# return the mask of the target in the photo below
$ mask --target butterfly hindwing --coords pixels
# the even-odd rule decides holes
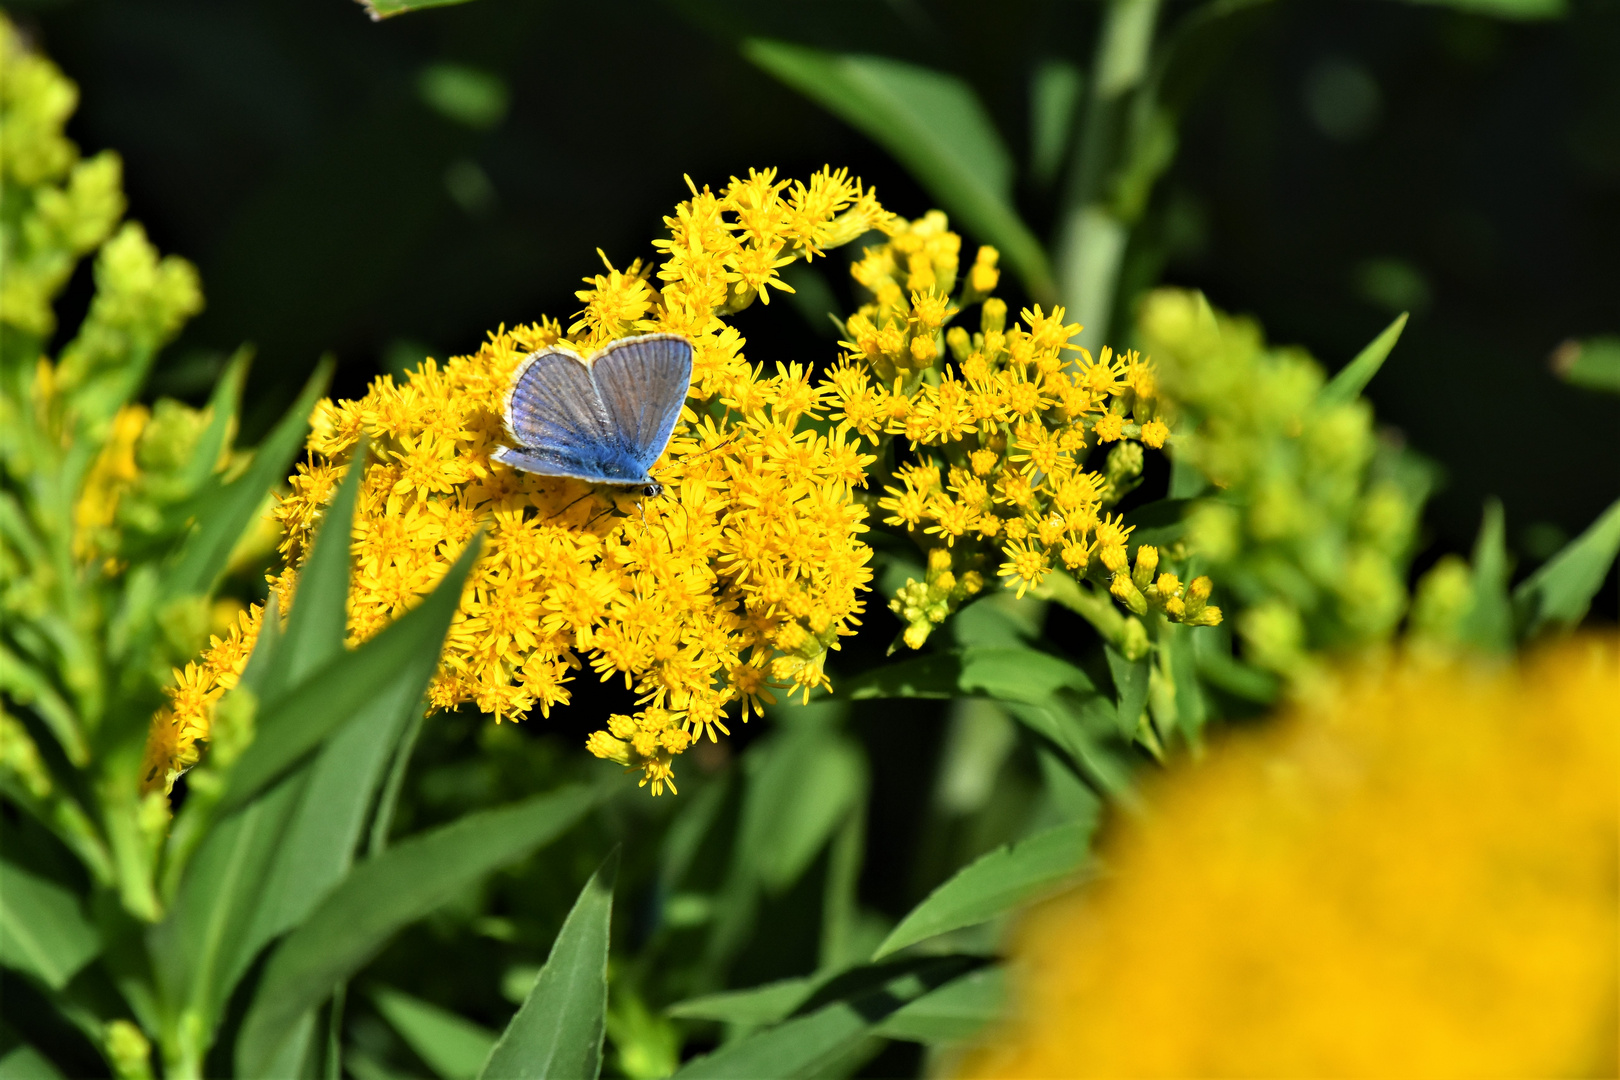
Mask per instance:
[[[614,342],[595,355],[590,364],[590,372],[604,408],[621,440],[626,454],[646,474],[666,448],[690,387],[693,358],[692,344],[684,338],[670,334],[650,334]]]

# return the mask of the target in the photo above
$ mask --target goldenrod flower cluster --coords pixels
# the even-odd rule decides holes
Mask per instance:
[[[963,601],[985,589],[988,566],[1022,595],[1059,566],[1079,576],[1101,564],[1116,596],[1140,614],[1153,607],[1173,620],[1203,625],[1219,622],[1219,609],[1208,605],[1209,582],[1202,578],[1185,588],[1174,575],[1150,576],[1159,554],[1148,548],[1132,570],[1127,546],[1132,528],[1108,510],[1142,474],[1143,446],[1162,449],[1169,435],[1150,365],[1134,352],[1117,355],[1105,347],[1097,358],[1069,343],[1080,327],[1063,323],[1063,310],[1027,309],[1009,326],[1006,304],[990,294],[998,283],[997,252],[980,248],[956,298],[960,241],[937,211],[896,230],[887,244],[869,249],[851,272],[871,298],[849,321],[845,361],[831,376],[835,420],[876,448],[903,437],[915,459],[893,468],[879,504],[887,524],[903,527],[927,553],[927,578],[905,585],[890,605],[906,624],[903,640],[914,649]],[[982,302],[977,333],[947,325],[965,306]],[[1112,444],[1105,473],[1083,467],[1090,448]]]
[[[349,632],[354,643],[369,638],[430,590],[481,528],[487,546],[469,581],[428,697],[440,710],[470,703],[501,720],[567,703],[570,680],[587,668],[602,679],[624,679],[640,707],[590,737],[591,752],[640,769],[656,794],[672,781],[671,759],[703,733],[726,732],[725,712],[734,705],[745,720],[780,688],[806,693],[826,683],[825,656],[856,625],[870,577],[864,506],[851,496],[871,461],[847,432],[815,429],[829,393],[797,365],[766,370],[743,357],[744,337],[725,318],[783,288],[778,269],[889,224],[889,216],[859,182],[830,169],[790,185],[768,170],[734,180],[721,192],[696,189],[669,219],[657,269],[639,262],[586,278],[581,310],[566,331],[555,320],[496,331],[475,354],[424,364],[400,381],[384,376],[359,401],[321,402],[315,413],[308,454],[279,507],[286,569],[273,583],[285,612],[318,524],[363,435],[371,441],[354,524]],[[681,333],[695,344],[693,383],[671,447],[654,472],[666,494],[647,500],[577,481],[522,473],[489,460],[504,440],[502,403],[516,365],[532,351],[563,341],[586,357],[613,339],[653,331]],[[178,680],[171,723],[183,730],[206,731],[208,711],[256,633],[258,612]]]
[[[1162,779],[1152,814],[1123,823],[1108,855],[1110,880],[1048,904],[1022,927],[1013,959],[1019,1015],[967,1064],[966,1075],[1004,1077],[1127,1076],[1614,1076],[1620,1068],[1620,879],[1615,872],[1620,840],[1620,641],[1610,638],[1569,641],[1513,670],[1416,663],[1361,675],[1301,706],[1299,715]]]

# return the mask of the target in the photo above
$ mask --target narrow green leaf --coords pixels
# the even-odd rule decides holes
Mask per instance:
[[[840,1074],[835,1065],[866,1039],[875,1035],[880,1024],[907,1004],[981,965],[979,959],[949,956],[896,961],[854,969],[828,981],[788,1020],[725,1045],[709,1054],[689,1062],[675,1074],[677,1080],[788,1078],[816,1078]]]
[[[463,582],[480,553],[481,537],[475,537],[450,571],[423,602],[356,649],[339,655],[309,678],[267,702],[259,716],[257,735],[233,769],[221,811],[240,805],[315,749],[330,733],[364,707],[385,698],[404,709],[415,705],[436,667],[445,634],[460,603]]]
[[[307,431],[309,415],[330,379],[334,363],[323,359],[288,412],[254,452],[253,459],[242,474],[210,496],[210,509],[180,550],[168,572],[164,590],[165,595],[178,596],[209,593],[224,570],[234,546],[255,515],[269,490],[286,476]]]
[[[525,1000],[490,1053],[478,1075],[489,1080],[594,1080],[600,1073],[607,998],[607,969],[614,883],[620,855],[616,848],[583,888],[556,939],[547,960]]]
[[[299,569],[296,591],[288,619],[284,647],[280,648],[263,695],[273,699],[281,687],[298,685],[317,669],[343,653],[347,630],[348,598],[350,583],[352,521],[367,454],[367,445],[363,437],[323,518],[308,559]]]
[[[236,1050],[238,1073],[258,1076],[280,1047],[293,1020],[323,1001],[333,987],[363,966],[397,930],[427,914],[466,886],[561,835],[581,818],[595,801],[595,792],[575,785],[505,808],[470,814],[449,825],[402,841],[354,869],[277,949],[269,961],[252,1004],[244,1020]]]
[[[1595,522],[1533,573],[1513,593],[1513,605],[1520,638],[1528,638],[1550,629],[1572,629],[1580,623],[1620,552],[1620,499],[1606,509]]]
[[[194,491],[201,487],[216,470],[235,426],[243,387],[251,360],[252,350],[244,345],[232,355],[214,388],[208,404],[209,424],[200,437],[183,473],[185,490]]]
[[[102,946],[94,928],[84,916],[77,896],[69,889],[29,871],[9,861],[0,862],[0,964],[36,976],[53,989],[62,989],[83,966],[98,954]]]
[[[1552,365],[1556,374],[1570,384],[1589,389],[1620,394],[1620,336],[1599,336],[1582,341],[1573,339],[1562,344],[1553,354]]]
[[[966,82],[944,73],[880,56],[834,53],[781,41],[750,39],[741,44],[744,57],[875,140],[892,154],[948,213],[983,242],[994,245],[1037,300],[1049,303],[1056,291],[1045,250],[1011,204],[1012,160],[981,101]]]
[[[1505,544],[1505,530],[1503,510],[1500,502],[1493,498],[1487,501],[1472,560],[1473,605],[1461,628],[1461,640],[1485,650],[1504,652],[1512,647],[1514,614],[1508,590],[1511,569]]]
[[[1128,660],[1112,646],[1105,646],[1106,659],[1115,684],[1117,717],[1121,736],[1128,739],[1134,735],[1137,723],[1147,702],[1151,665],[1147,657],[1132,661]]]
[[[446,6],[452,6],[468,2],[470,0],[361,0],[362,5],[374,21],[380,20],[408,12]]]
[[[278,857],[280,843],[306,784],[308,775],[296,772],[270,787],[240,811],[215,820],[186,869],[176,898],[162,923],[152,929],[149,940],[161,996],[173,1011],[185,1010],[197,1017],[205,1031],[212,1032],[236,983],[248,969],[267,939],[252,934],[267,878]]]
[[[1079,68],[1071,62],[1050,59],[1038,64],[1031,76],[1030,119],[1031,175],[1039,185],[1048,186],[1055,180],[1073,137],[1076,117],[1083,90],[1083,80]]]
[[[667,1015],[682,1019],[708,1020],[747,1025],[757,1025],[777,1022],[789,1015],[813,994],[825,980],[811,977],[797,977],[778,981],[747,989],[700,996],[677,1003],[666,1010]]]
[[[378,1010],[419,1057],[443,1080],[474,1080],[497,1040],[497,1033],[456,1014],[391,988],[379,988],[370,994]]]
[[[1087,822],[1056,826],[1014,844],[1001,846],[968,865],[936,889],[897,925],[873,955],[876,960],[922,940],[993,918],[1061,887],[1075,876],[1087,859],[1091,829]]]
[[[1513,20],[1541,20],[1561,18],[1567,15],[1569,10],[1566,0],[1405,0],[1410,3],[1449,7],[1469,13]]]
[[[986,967],[968,973],[906,1004],[887,1017],[875,1030],[875,1034],[893,1039],[927,1043],[960,1042],[974,1037],[1001,1016],[1006,1004],[1006,980],[1004,968]]]
[[[1379,370],[1398,340],[1408,320],[1408,313],[1402,313],[1328,382],[1319,393],[1317,401],[1320,406],[1325,407],[1347,404],[1355,400]]]

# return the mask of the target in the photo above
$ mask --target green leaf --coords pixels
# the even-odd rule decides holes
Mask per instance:
[[[456,1014],[396,990],[384,987],[372,992],[371,997],[378,1010],[417,1055],[443,1080],[474,1080],[497,1040],[497,1033]]]
[[[302,772],[282,779],[238,812],[215,821],[187,867],[176,899],[163,922],[151,930],[150,951],[154,958],[160,995],[173,1012],[189,1012],[206,1032],[212,1032],[238,979],[247,971],[266,939],[252,933],[267,877],[278,858],[279,847],[288,822],[297,809],[307,778]]]
[[[1186,516],[1196,500],[1188,498],[1165,498],[1145,505],[1125,515],[1125,524],[1132,529],[1129,539],[1129,545],[1133,552],[1144,544],[1164,548],[1182,538],[1187,529]]]
[[[1473,604],[1459,631],[1463,641],[1484,650],[1504,652],[1512,648],[1514,612],[1508,591],[1511,568],[1506,551],[1504,517],[1501,503],[1493,498],[1487,501],[1472,560]]]
[[[1042,245],[1019,216],[1011,203],[1012,160],[983,105],[967,82],[945,73],[880,56],[832,53],[802,45],[756,38],[742,42],[743,56],[858,129],[887,149],[960,225],[986,243],[994,245],[1037,300],[1048,303],[1056,293],[1051,268]]]
[[[1612,393],[1620,393],[1620,336],[1599,336],[1582,341],[1576,340],[1565,341],[1553,354],[1552,363],[1554,371],[1567,382],[1584,388]]]
[[[445,635],[460,602],[463,583],[481,549],[481,537],[476,537],[426,600],[357,648],[336,657],[308,679],[269,700],[259,714],[256,737],[233,768],[221,810],[239,806],[310,753],[337,728],[364,708],[386,700],[402,710],[415,706],[436,667]],[[277,652],[290,648],[290,642],[282,642]]]
[[[33,873],[10,861],[0,862],[0,964],[35,976],[54,990],[62,989],[83,966],[99,953],[102,945],[94,928],[85,918],[78,897],[69,889]]]
[[[1318,395],[1317,404],[1324,408],[1347,404],[1356,400],[1381,367],[1398,340],[1408,320],[1408,313],[1402,313],[1325,385]]]
[[[899,1009],[981,964],[977,958],[949,956],[906,959],[854,969],[825,982],[792,1019],[726,1044],[705,1056],[690,1061],[675,1075],[678,1080],[709,1080],[713,1078],[815,1078],[838,1075],[837,1064]]]
[[[778,981],[747,989],[700,996],[677,1003],[666,1010],[667,1015],[678,1018],[716,1021],[753,1026],[777,1022],[790,1014],[809,998],[825,980],[811,977],[797,977]]]
[[[1061,887],[1075,876],[1088,858],[1091,824],[1082,822],[1054,827],[1011,845],[1004,845],[979,858],[937,888],[895,927],[873,955],[875,960],[934,936],[991,919]]]
[[[500,1037],[478,1075],[491,1080],[544,1080],[551,1078],[594,1080],[600,1074],[607,996],[607,971],[613,891],[619,856],[616,848],[583,888],[556,939],[547,960],[519,1010]]]
[[[1112,646],[1105,646],[1105,654],[1117,695],[1116,708],[1121,736],[1130,740],[1134,735],[1137,723],[1147,702],[1151,665],[1147,657],[1132,661],[1128,660]]]
[[[1083,91],[1083,81],[1080,69],[1071,62],[1049,59],[1037,65],[1031,77],[1030,119],[1031,133],[1031,176],[1039,185],[1048,186],[1055,180],[1067,153],[1075,131],[1075,121]]]
[[[243,386],[252,357],[252,350],[245,346],[238,349],[227,363],[212,393],[208,404],[209,422],[196,445],[184,471],[184,488],[188,491],[196,491],[212,476],[219,465],[237,418]]]
[[[209,495],[209,509],[180,550],[166,577],[164,595],[177,596],[209,593],[226,567],[232,549],[259,509],[267,492],[285,477],[308,429],[308,417],[331,377],[333,362],[323,359],[288,412],[255,451],[251,462],[240,476]]]
[[[988,1025],[1000,1017],[1006,1005],[1006,980],[1004,968],[986,967],[968,973],[901,1007],[877,1026],[874,1033],[888,1038],[925,1043],[959,1042],[975,1037]]]
[[[1567,0],[1405,0],[1409,3],[1443,6],[1475,14],[1514,20],[1541,20],[1565,17],[1568,12]]]
[[[838,694],[848,700],[895,698],[947,699],[956,696],[961,673],[961,657],[953,651],[916,656],[867,671],[839,683]]]
[[[311,553],[299,570],[296,591],[286,627],[283,647],[279,649],[260,696],[274,699],[282,687],[295,685],[307,679],[311,673],[343,653],[346,640],[351,558],[350,554],[353,517],[367,454],[366,441],[362,438],[317,532]]]
[[[1520,638],[1528,638],[1550,629],[1572,629],[1580,623],[1620,552],[1620,500],[1616,500],[1590,526],[1533,573],[1513,593],[1513,608]]]
[[[363,966],[398,929],[420,918],[490,872],[517,859],[564,833],[595,803],[595,792],[573,785],[505,808],[470,814],[449,825],[401,841],[378,856],[357,866],[273,953],[241,1030],[235,1054],[240,1075],[262,1075],[266,1064],[277,1052],[294,1020],[323,1001],[333,987]]]
[[[45,1056],[31,1046],[24,1044],[14,1048],[0,1057],[0,1080],[64,1080],[63,1075]]]
[[[446,6],[452,6],[468,2],[470,0],[361,0],[362,5],[373,20],[377,21],[408,12]]]
[[[1058,691],[1066,689],[1084,693],[1095,693],[1096,686],[1085,672],[1061,658],[1034,649],[1016,648],[982,648],[964,650],[958,688],[965,693],[982,693],[997,700],[1039,704],[1050,700]]]
[[[756,880],[770,892],[779,892],[796,883],[867,788],[867,768],[862,752],[850,741],[825,728],[808,726],[772,735],[750,749],[747,756],[748,784],[742,814],[738,858],[745,860]]]

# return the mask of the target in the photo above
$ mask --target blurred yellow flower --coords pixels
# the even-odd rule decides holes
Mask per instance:
[[[362,400],[318,404],[308,450],[279,508],[286,570],[272,582],[285,613],[322,515],[363,434],[372,441],[354,524],[349,634],[354,643],[371,637],[430,590],[481,526],[487,532],[487,550],[469,580],[428,698],[440,710],[470,703],[502,720],[568,703],[570,679],[587,667],[604,680],[622,678],[640,706],[589,738],[592,753],[640,769],[655,794],[673,783],[671,762],[694,738],[726,731],[725,711],[734,706],[745,720],[780,688],[806,693],[826,683],[825,654],[856,626],[870,577],[864,506],[851,496],[870,462],[845,432],[815,429],[827,393],[795,365],[768,372],[742,356],[743,336],[723,319],[784,285],[776,270],[889,224],[889,215],[848,172],[826,169],[800,184],[756,170],[717,193],[697,187],[666,221],[670,236],[654,244],[666,257],[657,270],[639,261],[586,278],[581,310],[567,330],[554,320],[494,332],[478,352],[375,381]],[[667,493],[650,500],[568,479],[531,475],[489,461],[503,441],[502,403],[516,364],[533,351],[563,340],[586,357],[615,338],[654,331],[683,334],[695,344],[693,386],[670,448],[653,472]],[[170,747],[176,766],[191,760],[236,649],[226,640],[177,677],[167,731],[154,734],[154,756]],[[255,610],[242,630],[249,647],[261,614]]]
[[[1620,641],[1610,638],[1569,641],[1515,668],[1446,667],[1420,661],[1355,676],[1259,737],[1241,738],[1164,779],[1147,815],[1124,823],[1106,850],[1110,877],[1037,910],[1019,933],[1014,962],[1017,1018],[966,1061],[965,1075],[989,1077],[1134,1076],[1615,1076],[1620,1063]]]

